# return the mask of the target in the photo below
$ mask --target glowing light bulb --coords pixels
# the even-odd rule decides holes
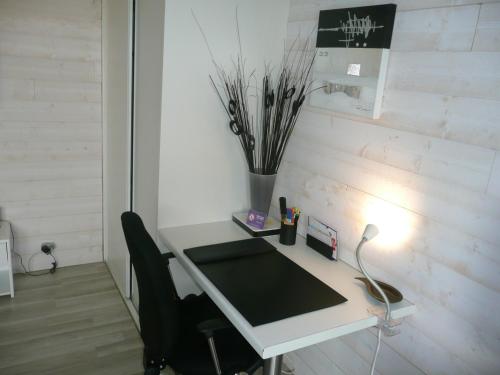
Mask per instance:
[[[410,213],[404,209],[381,199],[372,198],[366,204],[364,214],[364,221],[366,222],[375,224],[379,230],[379,235],[372,241],[379,245],[389,249],[398,247],[404,243],[409,238],[411,231],[411,220]]]

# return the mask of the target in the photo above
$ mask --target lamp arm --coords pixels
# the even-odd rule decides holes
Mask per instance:
[[[361,260],[361,252],[363,244],[368,241],[363,237],[356,249],[356,258],[359,266],[361,270],[364,275],[373,286],[381,295],[386,305],[386,311],[385,320],[390,322],[391,318],[391,309],[389,300],[385,293],[378,284],[375,280],[373,280],[367,272]]]

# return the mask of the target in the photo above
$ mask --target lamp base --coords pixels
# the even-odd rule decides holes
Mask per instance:
[[[373,306],[368,308],[368,312],[376,316],[378,321],[376,326],[380,329],[385,336],[389,337],[397,335],[400,333],[400,329],[398,327],[401,325],[402,321],[401,319],[392,319],[389,321],[387,321],[385,316],[386,314],[385,310],[380,306]]]
[[[403,300],[403,296],[399,290],[392,286],[386,283],[376,280],[375,280],[380,287],[384,292],[389,300],[390,303],[395,303],[399,302]],[[367,278],[361,277],[356,277],[356,279],[362,281],[365,285],[369,294],[380,302],[384,302],[384,299],[368,280]]]

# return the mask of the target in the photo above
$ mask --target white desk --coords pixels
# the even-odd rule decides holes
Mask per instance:
[[[184,254],[183,250],[188,248],[248,238],[251,236],[231,221],[220,222],[159,229],[160,238],[169,251],[173,252],[180,263],[201,289],[208,295],[263,359],[276,358],[282,354],[377,325],[377,318],[367,310],[379,305],[383,311],[383,306],[368,295],[363,284],[354,278],[363,274],[341,261],[330,261],[306,246],[304,238],[298,236],[296,246],[285,246],[280,244],[277,236],[266,237],[266,240],[273,244],[277,250],[347,298],[347,302],[339,305],[256,327],[252,327],[246,320],[228,301],[221,293]],[[415,306],[406,300],[392,305],[392,318],[398,319],[416,312]],[[260,277],[256,274],[249,277]]]

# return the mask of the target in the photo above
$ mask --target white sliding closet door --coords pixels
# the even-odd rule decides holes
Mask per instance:
[[[135,100],[134,115],[134,143],[133,158],[134,162],[133,175],[133,210],[141,216],[148,231],[156,242],[157,240],[158,196],[159,172],[159,158],[161,123],[162,87],[164,31],[165,0],[136,1],[135,10],[135,86],[134,96]],[[132,298],[134,305],[138,308],[138,295],[134,277],[132,277]]]
[[[132,1],[116,0],[103,0],[102,7],[103,102],[104,145],[103,149],[104,213],[104,253],[106,262],[122,295],[129,296],[129,288],[128,252],[122,230],[120,218],[121,213],[130,209],[131,201],[131,154],[132,92]]]
[[[134,306],[138,308],[138,296],[135,276],[129,260],[129,256],[121,226],[120,216],[123,211],[132,210],[139,214],[152,237],[157,238],[159,151],[161,120],[164,21],[165,7],[165,0],[143,1],[103,0],[103,59],[104,117],[105,139],[104,156],[105,258],[117,285],[124,296],[132,301]]]

